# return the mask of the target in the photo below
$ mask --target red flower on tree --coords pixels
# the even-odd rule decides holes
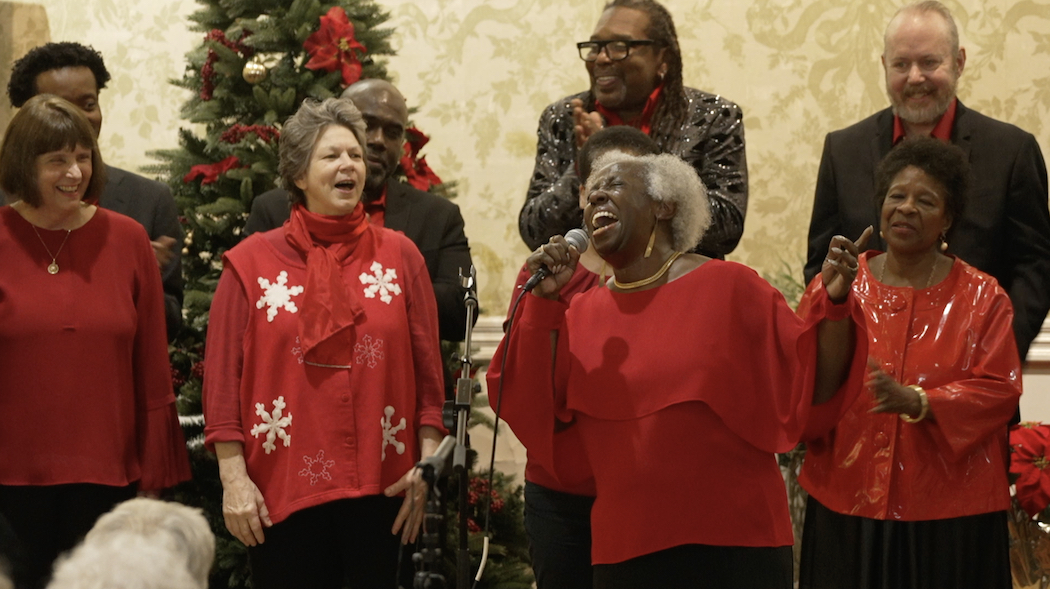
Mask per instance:
[[[344,86],[348,86],[361,79],[362,66],[354,50],[364,53],[368,50],[355,39],[355,31],[344,10],[338,6],[333,6],[326,15],[321,17],[319,29],[306,40],[304,47],[311,57],[304,67],[315,70],[321,69],[330,72],[341,69]]]
[[[247,166],[240,166],[239,159],[235,156],[230,156],[219,162],[212,164],[201,164],[193,166],[187,174],[181,179],[185,183],[189,183],[198,178],[202,178],[201,183],[203,185],[214,183],[218,180],[219,176],[234,168]]]
[[[406,129],[406,140],[404,146],[404,154],[401,159],[400,163],[409,184],[419,190],[426,191],[433,185],[440,185],[442,181],[427,164],[424,157],[418,155],[422,148],[429,142],[429,138],[415,127]]]
[[[1050,451],[1050,426],[1035,422],[1023,422],[1012,427],[1009,434],[1011,453],[1010,473],[1018,475],[1015,485],[1017,499],[1021,506],[1029,515],[1033,516],[1045,509],[1050,502],[1050,459],[1047,455]]]

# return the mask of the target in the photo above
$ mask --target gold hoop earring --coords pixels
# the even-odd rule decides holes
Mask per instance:
[[[645,250],[643,258],[648,258],[651,256],[653,248],[655,243],[657,227],[655,223]]]

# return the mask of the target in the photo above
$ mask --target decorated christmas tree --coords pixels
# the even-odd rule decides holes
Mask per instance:
[[[371,0],[199,0],[203,7],[190,17],[204,37],[201,45],[189,53],[185,76],[172,82],[193,92],[180,114],[191,127],[180,130],[179,148],[151,154],[162,162],[150,171],[167,178],[181,212],[186,237],[182,250],[185,281],[185,325],[171,349],[175,389],[191,455],[195,479],[175,489],[176,500],[203,508],[218,538],[216,563],[210,587],[249,587],[246,549],[226,531],[221,510],[222,493],[215,457],[204,449],[201,386],[206,364],[205,337],[211,300],[222,269],[221,255],[240,241],[242,228],[253,198],[275,186],[281,125],[306,98],[322,99],[338,95],[344,88],[362,78],[387,78],[384,56],[392,55],[386,13]],[[532,576],[525,562],[524,535],[520,520],[521,489],[501,476],[494,487],[500,508],[494,511],[494,557],[481,587],[530,587]],[[418,188],[444,194],[446,187],[429,168],[419,152],[428,139],[421,132],[410,128],[400,170],[406,181]],[[480,540],[472,537],[472,547],[480,548]]]

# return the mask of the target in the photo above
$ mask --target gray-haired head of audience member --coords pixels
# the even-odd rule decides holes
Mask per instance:
[[[85,538],[84,544],[100,545],[128,538],[144,540],[146,544],[156,545],[177,556],[201,588],[206,588],[215,550],[215,538],[201,510],[176,503],[144,498],[137,498],[122,503],[101,517]]]
[[[278,173],[280,177],[281,187],[289,192],[289,199],[292,204],[306,202],[305,192],[296,184],[296,180],[306,176],[317,142],[326,128],[332,125],[342,126],[350,130],[363,150],[367,144],[365,121],[361,113],[350,101],[337,98],[329,98],[321,102],[314,99],[308,99],[303,102],[298,111],[287,120],[282,127],[279,145],[279,160]]]
[[[182,557],[161,544],[146,542],[136,535],[121,535],[100,543],[83,543],[72,551],[69,555],[58,560],[48,589],[199,589],[203,586],[188,572]]]
[[[587,192],[591,190],[600,177],[603,169],[616,164],[640,167],[639,173],[644,177],[647,196],[654,202],[674,203],[675,213],[671,223],[673,246],[676,251],[688,252],[696,246],[711,223],[710,205],[704,185],[693,168],[678,157],[670,154],[635,156],[616,150],[610,150],[596,159],[591,167],[594,171],[588,181]]]

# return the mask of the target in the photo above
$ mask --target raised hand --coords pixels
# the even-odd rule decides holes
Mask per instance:
[[[845,300],[849,292],[851,285],[857,274],[859,255],[865,248],[873,232],[873,226],[868,226],[856,242],[840,235],[834,236],[829,245],[828,253],[822,266],[821,274],[823,283],[831,300],[837,303]]]

